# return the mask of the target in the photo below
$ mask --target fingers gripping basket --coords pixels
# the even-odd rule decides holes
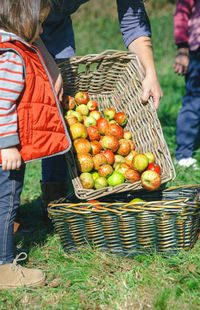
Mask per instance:
[[[145,253],[155,251],[162,253],[176,253],[179,249],[188,250],[193,247],[198,238],[200,213],[200,207],[199,194],[200,186],[182,186],[184,187],[171,188],[150,193],[144,192],[139,196],[147,201],[134,204],[117,200],[117,196],[113,197],[114,203],[105,202],[95,203],[82,202],[80,203],[71,203],[66,200],[62,202],[58,202],[50,206],[49,213],[57,232],[60,236],[61,242],[66,251],[73,251],[83,247],[85,245],[90,245],[94,248],[110,251],[112,253],[130,256],[140,253]],[[133,197],[123,195],[123,199],[129,200]]]
[[[64,93],[73,96],[80,90],[87,92],[90,98],[97,101],[101,112],[109,107],[114,107],[117,112],[121,111],[125,112],[128,117],[128,122],[125,129],[131,131],[133,136],[133,140],[136,146],[136,151],[141,153],[152,152],[156,158],[156,162],[162,167],[161,184],[173,179],[175,174],[169,151],[163,135],[160,123],[158,119],[156,111],[150,99],[147,104],[142,104],[141,100],[143,75],[141,66],[135,54],[124,51],[115,51],[109,50],[97,55],[88,55],[81,57],[74,57],[67,60],[59,65],[62,74],[64,85]],[[110,186],[100,189],[84,189],[81,184],[74,157],[72,152],[68,152],[67,159],[76,196],[80,199],[93,199],[114,193],[142,189],[141,181],[130,183],[126,182],[115,187]]]

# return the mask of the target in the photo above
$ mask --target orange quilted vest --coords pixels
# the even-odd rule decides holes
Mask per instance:
[[[0,51],[7,49],[13,50],[22,56],[25,66],[25,86],[23,91],[17,104],[18,122],[18,130],[20,142],[19,149],[21,155],[24,162],[28,162],[36,159],[40,159],[54,155],[59,155],[68,151],[71,146],[71,141],[69,137],[59,102],[56,95],[50,75],[38,50],[34,47],[28,46],[19,41],[15,41],[14,44],[11,42],[0,43]]]

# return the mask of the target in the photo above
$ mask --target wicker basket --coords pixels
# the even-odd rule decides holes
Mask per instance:
[[[128,123],[126,129],[131,131],[133,135],[133,140],[136,146],[136,151],[144,153],[148,151],[153,153],[156,157],[156,162],[162,167],[161,181],[161,185],[171,180],[175,177],[175,172],[167,145],[163,135],[161,126],[151,99],[145,104],[141,104],[141,83],[143,79],[142,69],[136,55],[125,51],[115,51],[109,50],[97,55],[88,55],[81,57],[74,57],[59,64],[64,83],[64,93],[73,96],[80,90],[87,92],[92,99],[97,101],[101,112],[108,107],[113,107],[118,111],[124,111],[129,117]],[[126,182],[115,187],[110,186],[100,189],[84,189],[81,184],[73,153],[69,152],[66,156],[76,196],[80,199],[87,200],[101,197],[118,192],[130,191],[142,189],[141,181],[130,183]]]
[[[188,250],[193,247],[198,238],[200,211],[200,203],[199,196],[200,186],[184,186],[175,188],[153,192],[153,198],[151,193],[144,192],[141,197],[147,201],[134,204],[116,201],[111,203],[106,202],[94,203],[83,202],[75,203],[69,203],[66,198],[63,202],[56,202],[49,207],[49,215],[53,222],[57,233],[60,235],[61,242],[65,251],[72,251],[80,249],[85,245],[90,245],[94,248],[105,250],[113,253],[130,256],[140,253],[146,253],[155,251],[161,253],[176,253],[179,249]],[[130,197],[126,197],[130,202]],[[98,205],[102,206],[99,209]]]

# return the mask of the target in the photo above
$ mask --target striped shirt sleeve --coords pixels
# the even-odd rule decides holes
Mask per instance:
[[[13,146],[19,144],[18,127],[18,120],[16,106],[16,102],[20,95],[24,87],[24,80],[23,63],[21,57],[13,51],[7,51],[0,54],[0,149]]]

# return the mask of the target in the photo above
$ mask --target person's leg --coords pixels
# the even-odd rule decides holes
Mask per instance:
[[[14,221],[16,214],[17,208],[19,207],[20,199],[20,195],[22,190],[25,170],[25,164],[19,170],[3,171],[0,166],[0,182],[1,186],[0,197],[0,264],[6,264],[12,262],[14,258],[13,245],[13,227]]]
[[[1,187],[0,196],[0,289],[4,289],[15,288],[23,286],[40,286],[45,284],[45,277],[44,273],[40,270],[32,269],[28,269],[19,265],[17,265],[17,261],[25,259],[27,255],[25,253],[18,255],[14,260],[13,237],[13,225],[16,213],[16,211],[19,206],[20,200],[20,196],[23,186],[25,167],[23,164],[20,169],[21,170],[3,171],[0,166],[0,183]],[[20,256],[24,256],[23,258]]]
[[[186,94],[182,100],[182,108],[181,108],[177,118],[176,129],[176,134],[177,148],[175,154],[176,158],[178,161],[182,159],[189,158],[193,156],[195,140],[196,140],[199,131],[200,109],[200,50],[190,53],[190,62],[186,76]]]

